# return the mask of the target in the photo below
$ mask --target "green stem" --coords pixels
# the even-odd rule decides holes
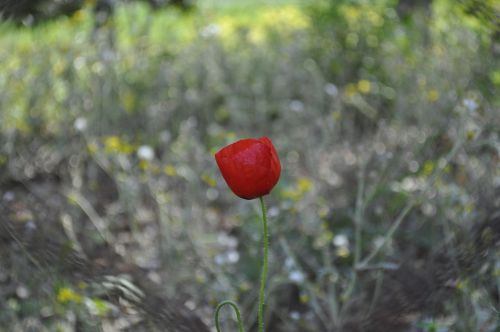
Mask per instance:
[[[268,267],[268,252],[269,240],[267,220],[265,203],[264,202],[263,197],[259,197],[262,211],[263,229],[264,244],[263,263],[262,268],[260,289],[259,296],[259,309],[258,318],[259,332],[264,332],[264,314],[265,290],[265,286],[267,277]]]
[[[239,308],[238,308],[237,304],[229,300],[227,300],[218,304],[215,311],[215,320],[216,328],[217,332],[221,332],[220,328],[219,319],[219,312],[221,308],[225,305],[230,305],[234,310],[236,314],[238,324],[239,328],[239,332],[244,332],[244,329]]]

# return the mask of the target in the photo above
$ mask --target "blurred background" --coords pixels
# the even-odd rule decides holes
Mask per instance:
[[[262,233],[258,202],[238,199],[226,186],[213,159],[215,151],[239,138],[269,136],[276,145],[284,169],[279,183],[267,198],[271,242],[266,323],[268,332],[349,331],[500,331],[500,2],[493,0],[344,0],[330,1],[128,0],[2,0],[0,8],[0,331],[215,331],[212,316],[217,302],[231,298],[240,304],[247,331],[256,331]],[[233,314],[224,308],[221,317],[223,331],[236,331]]]

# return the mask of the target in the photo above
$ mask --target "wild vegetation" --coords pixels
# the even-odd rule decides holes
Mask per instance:
[[[421,1],[338,1],[212,2],[205,0],[186,12],[177,8],[155,9],[143,2],[118,3],[106,21],[99,21],[91,1],[72,14],[29,27],[6,21],[0,27],[0,331],[210,331],[214,306],[224,298],[234,299],[240,304],[248,331],[256,331],[261,233],[258,202],[238,199],[227,188],[215,165],[214,152],[237,138],[271,136],[284,167],[278,185],[266,198],[271,239],[266,331],[498,331],[500,327],[500,87],[498,5],[493,1]],[[230,310],[221,313],[223,331],[237,330]]]

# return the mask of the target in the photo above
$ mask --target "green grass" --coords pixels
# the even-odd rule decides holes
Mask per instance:
[[[261,236],[256,202],[239,200],[227,189],[215,165],[212,153],[238,138],[269,135],[277,147],[284,168],[280,182],[268,198],[271,246],[267,314],[272,331],[323,331],[370,311],[369,304],[381,294],[392,311],[402,307],[383,297],[402,288],[405,283],[380,284],[382,275],[407,262],[410,276],[422,276],[433,281],[425,265],[439,253],[452,260],[468,252],[483,264],[471,274],[465,265],[450,296],[435,299],[446,304],[432,313],[420,308],[412,325],[459,331],[498,329],[493,307],[497,306],[498,258],[475,253],[474,226],[483,223],[497,196],[499,173],[498,63],[492,50],[491,29],[443,1],[433,1],[433,16],[417,9],[402,19],[390,1],[374,4],[341,1],[332,6],[295,1],[203,1],[191,13],[171,9],[154,11],[143,3],[119,4],[111,21],[96,30],[91,9],[28,29],[0,24],[0,211],[23,230],[32,228],[30,221],[43,228],[51,240],[61,239],[64,250],[79,248],[93,258],[88,264],[95,269],[117,252],[124,262],[109,264],[107,274],[118,275],[129,267],[143,277],[161,281],[159,294],[168,298],[184,293],[183,302],[196,307],[195,313],[208,321],[217,303],[226,298],[238,300],[247,329],[256,321]],[[129,317],[125,311],[112,311],[114,299],[104,296],[98,280],[88,283],[54,263],[48,271],[39,271],[15,244],[0,242],[0,253],[9,256],[8,280],[32,291],[26,299],[9,292],[0,303],[0,325],[13,329],[34,318],[51,330],[58,326],[73,326],[72,316],[89,322],[88,330]],[[154,158],[144,159],[137,154],[142,145],[152,148]],[[230,330],[232,322],[224,313],[222,330]],[[30,253],[43,263],[43,249]],[[41,318],[48,310],[53,313],[49,321]],[[15,203],[6,199],[17,194]]]

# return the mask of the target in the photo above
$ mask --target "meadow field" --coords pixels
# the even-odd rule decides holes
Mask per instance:
[[[265,199],[268,208],[270,243],[265,323],[267,332],[399,332],[500,332],[500,7],[497,1],[316,0],[234,1],[199,0],[186,10],[170,6],[155,8],[142,1],[117,1],[107,17],[96,10],[95,1],[85,1],[80,10],[35,24],[7,19],[0,22],[0,331],[215,331],[213,316],[216,304],[230,298],[240,305],[246,330],[256,332],[262,233],[258,200],[241,200],[230,191],[216,166],[214,152],[240,138],[268,136],[274,143],[283,166],[279,183]],[[223,332],[238,330],[231,310],[220,312]]]

